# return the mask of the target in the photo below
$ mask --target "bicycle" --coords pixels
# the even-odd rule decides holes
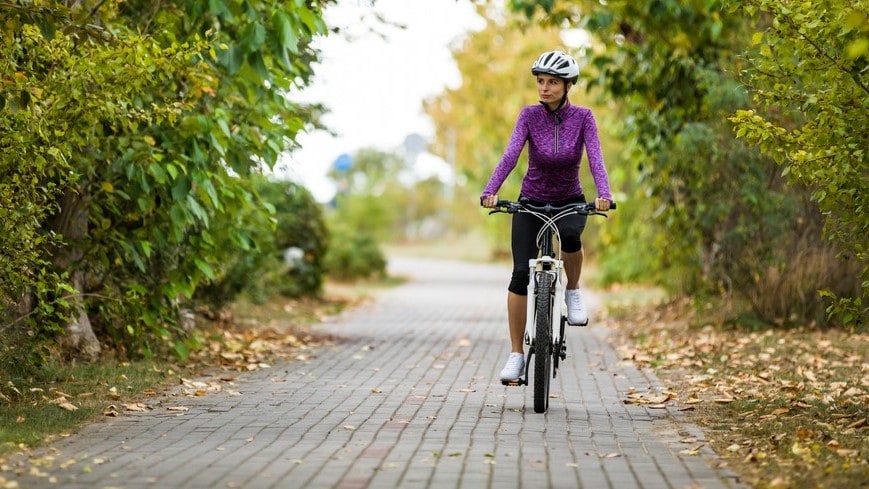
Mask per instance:
[[[566,359],[565,327],[568,321],[563,308],[565,292],[564,267],[559,246],[554,254],[554,239],[561,240],[555,223],[564,216],[571,214],[597,215],[607,217],[606,213],[597,210],[594,202],[553,206],[549,204],[537,206],[521,200],[517,202],[500,200],[489,214],[526,212],[539,218],[545,222],[536,238],[540,257],[530,259],[527,317],[524,339],[529,348],[525,364],[525,376],[517,381],[502,380],[503,385],[528,385],[529,368],[534,358],[534,412],[543,413],[548,410],[550,374],[555,379],[560,360]],[[558,331],[557,336],[553,336],[553,331]],[[612,202],[611,210],[617,206]]]

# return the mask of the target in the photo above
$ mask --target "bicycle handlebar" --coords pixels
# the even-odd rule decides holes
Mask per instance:
[[[541,206],[534,205],[526,202],[519,202],[504,200],[499,200],[494,209],[489,212],[490,215],[496,213],[502,212],[507,213],[514,213],[524,211],[542,212],[550,215],[573,209],[578,214],[607,216],[604,212],[597,209],[594,202],[582,203],[577,204],[575,203],[559,206],[555,206],[548,204]],[[611,202],[610,210],[616,209],[616,202]]]

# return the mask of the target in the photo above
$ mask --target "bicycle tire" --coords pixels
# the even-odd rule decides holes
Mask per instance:
[[[551,324],[552,306],[551,294],[553,277],[548,273],[539,273],[538,278],[535,313],[534,396],[534,412],[542,413],[548,410],[550,377],[552,354],[552,337]]]

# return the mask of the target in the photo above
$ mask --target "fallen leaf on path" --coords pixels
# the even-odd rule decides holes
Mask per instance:
[[[700,446],[690,448],[682,450],[678,453],[681,455],[691,456],[695,456],[699,454],[699,450],[704,445],[700,445]]]
[[[142,403],[130,403],[121,405],[128,411],[140,412],[144,412],[149,410],[150,408],[146,405]]]

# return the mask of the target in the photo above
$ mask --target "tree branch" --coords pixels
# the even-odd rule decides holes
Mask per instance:
[[[809,44],[820,54],[827,59],[838,69],[845,73],[865,92],[869,95],[869,87],[860,80],[857,74],[850,70],[840,64],[839,60],[833,57],[824,50],[818,43],[803,32],[801,32],[793,20],[788,17],[783,17],[786,22]]]

